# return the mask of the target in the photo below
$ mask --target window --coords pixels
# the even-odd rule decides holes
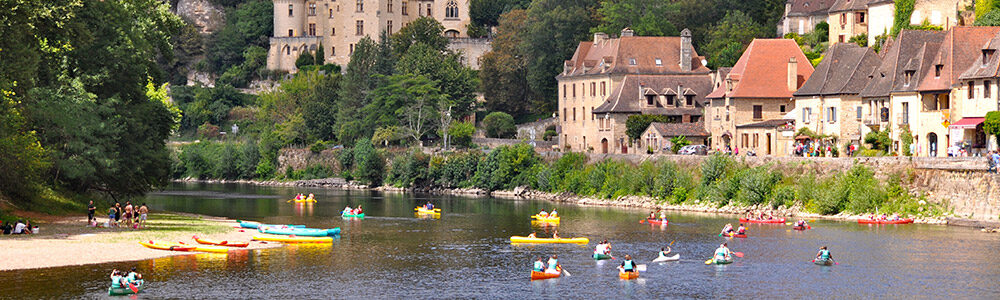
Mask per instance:
[[[575,106],[572,110],[573,114],[572,116],[573,121],[576,121],[576,109]]]
[[[935,65],[935,78],[940,78],[943,65],[937,64],[939,65]]]
[[[846,15],[846,13],[841,13],[840,18],[840,24],[842,25],[846,24],[847,20]]]
[[[780,105],[779,108],[779,110],[781,113],[785,113],[786,111],[786,106],[784,105]]]
[[[902,117],[901,124],[908,124],[909,110],[909,106],[907,102],[903,102],[905,103],[902,103]]]
[[[838,42],[843,43],[845,42],[845,35],[839,35],[838,38]]]
[[[567,121],[567,109],[565,108],[563,108],[563,120],[564,122]]]
[[[601,88],[601,97],[606,96],[606,83],[602,81],[600,84]]]
[[[630,58],[629,61],[629,65],[633,65],[633,66],[637,64],[635,58]]]
[[[364,10],[364,0],[356,0],[356,12],[363,12]]]
[[[458,5],[454,0],[447,2],[446,9],[446,18],[459,18],[459,10]]]
[[[364,21],[362,20],[357,20],[356,23],[356,35],[360,35],[359,36],[364,34]]]
[[[859,24],[862,24],[866,22],[865,19],[865,13],[863,12],[857,12],[855,15],[855,22]]]
[[[693,96],[689,95],[687,95],[686,97],[685,95],[686,101],[686,105],[689,106],[693,106]]]
[[[696,123],[700,120],[700,116],[690,116],[690,123]]]
[[[759,135],[758,133],[754,133],[753,136],[753,144],[752,144],[754,148],[757,148],[759,144],[758,142],[759,140]]]
[[[393,2],[392,0],[388,0],[387,3],[387,12],[392,13],[393,11]]]
[[[742,133],[742,146],[743,148],[747,148],[749,144],[749,134],[744,133],[743,135]]]
[[[316,36],[316,25],[315,23],[311,23],[309,24],[308,25],[308,30],[309,36]]]
[[[284,48],[285,48],[286,55],[290,55],[291,49],[290,47],[286,45]]]
[[[333,56],[337,55],[336,54],[335,47],[331,47],[331,51],[330,55]]]
[[[993,50],[987,50],[989,49],[985,50],[982,50],[982,65],[987,65],[992,54]]]
[[[655,96],[653,95],[646,95],[646,105],[649,106],[654,106],[655,100]]]
[[[904,71],[904,86],[910,86],[911,80],[915,72],[916,71],[910,70],[906,70],[908,71]]]
[[[390,34],[394,33],[393,32],[393,22],[392,20],[388,20],[387,23],[387,32]]]
[[[754,120],[758,120],[763,119],[762,112],[762,105],[753,105],[753,118]]]
[[[806,124],[810,123],[811,119],[811,108],[802,108],[802,115],[803,123],[807,123]]]
[[[666,95],[666,105],[670,106],[674,106],[674,95]]]
[[[288,7],[288,15],[289,17],[293,17],[293,4],[289,4]]]
[[[991,81],[987,80],[985,80],[983,86],[984,90],[983,95],[984,93],[984,99],[988,99],[992,97],[991,92]]]
[[[862,108],[863,107],[859,106],[857,107],[856,108],[856,119],[860,121],[862,118]]]
[[[293,29],[289,29],[288,32],[288,37],[292,37],[294,36],[293,32],[294,33]]]
[[[572,87],[572,94],[574,98],[577,96],[576,93],[576,84],[573,84]]]
[[[311,16],[315,16],[316,14],[316,4],[314,3],[310,3],[308,6],[309,10],[308,11],[308,15]]]
[[[592,82],[591,85],[591,95],[592,97],[596,97],[596,82]]]
[[[353,55],[354,48],[354,44],[349,44],[349,55]]]
[[[426,16],[432,16],[432,10],[431,5],[428,4],[426,7]]]
[[[329,9],[329,18],[332,19],[333,19],[334,16],[333,11],[334,13],[333,9]]]
[[[662,66],[662,60],[660,58],[656,58],[655,61],[656,66]]]
[[[831,123],[836,123],[837,121],[836,107],[828,107],[828,122]]]
[[[562,94],[564,99],[567,97],[567,88],[565,84],[563,84]]]
[[[331,36],[335,36],[336,34],[336,29],[335,27],[331,27]]]
[[[968,84],[968,99],[973,99],[974,97],[974,92],[975,82],[973,81],[969,81]]]
[[[401,3],[401,14],[404,15],[408,15],[408,0],[402,0]]]
[[[594,120],[595,118],[595,114],[593,114],[593,109],[595,108],[591,107],[591,116],[592,118],[590,119]]]

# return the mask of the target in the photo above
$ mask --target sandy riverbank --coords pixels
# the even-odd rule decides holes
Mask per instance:
[[[123,228],[100,228],[86,227],[86,216],[48,217],[46,221],[39,223],[40,234],[30,235],[0,235],[0,271],[22,269],[27,269],[151,259],[167,256],[191,254],[191,252],[166,251],[146,248],[137,242],[145,240],[163,240],[196,244],[192,237],[196,235],[213,239],[245,242],[250,241],[251,236],[257,231],[236,229],[237,221],[198,215],[169,213],[171,214],[151,214],[149,218],[148,229],[135,230]],[[257,249],[280,247],[279,243],[252,242],[249,247],[237,251],[250,251]]]

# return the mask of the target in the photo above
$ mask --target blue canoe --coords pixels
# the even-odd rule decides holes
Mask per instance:
[[[339,235],[341,230],[340,228],[326,229],[300,228],[276,227],[261,226],[258,230],[263,233],[282,235],[311,236],[317,237],[330,236],[335,236]]]
[[[258,222],[250,221],[246,221],[238,220],[239,223],[242,228],[259,229],[259,227],[263,226],[270,227],[282,227],[301,228],[305,228],[305,225],[281,225],[263,224]]]

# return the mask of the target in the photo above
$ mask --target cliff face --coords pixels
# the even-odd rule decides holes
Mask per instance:
[[[176,4],[174,7],[175,13],[194,25],[199,29],[199,33],[204,35],[211,34],[222,28],[225,23],[225,17],[224,12],[221,7],[218,7],[212,4],[207,0],[176,0]]]

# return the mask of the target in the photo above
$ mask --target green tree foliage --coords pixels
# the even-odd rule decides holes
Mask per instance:
[[[247,88],[252,79],[262,77],[259,75],[266,70],[267,49],[256,46],[252,46],[245,49],[243,62],[230,68],[223,73],[215,83],[219,85],[228,85],[236,87]],[[295,62],[298,64],[298,60]]]
[[[377,44],[368,37],[364,37],[356,46],[347,67],[340,91],[340,101],[338,102],[336,119],[338,124],[337,135],[342,142],[351,142],[361,137],[370,136],[374,129],[374,124],[365,124],[361,121],[365,118],[360,109],[371,103],[370,92],[384,83],[384,77],[392,74],[392,66],[396,60],[386,39],[381,44]]]
[[[670,116],[662,115],[630,115],[626,120],[626,135],[632,140],[639,139],[642,134],[649,126],[652,122],[669,123],[676,123],[678,121]]]
[[[474,178],[476,186],[491,191],[502,189],[511,189],[518,186],[525,185],[530,185],[535,178],[531,171],[534,165],[538,163],[540,159],[531,147],[526,144],[520,144],[513,146],[502,146],[495,149],[488,154],[478,165]]]
[[[537,96],[532,106],[536,112],[548,112],[555,111],[557,107],[556,98],[557,93],[555,76],[561,73],[564,61],[571,57],[579,42],[589,39],[590,28],[594,25],[590,12],[596,5],[596,0],[534,0],[527,11],[528,19],[528,24],[522,35],[522,43],[521,48],[527,58],[527,77],[529,85]]]
[[[401,56],[407,52],[411,46],[422,43],[437,51],[442,52],[447,52],[448,40],[443,34],[444,29],[443,25],[435,19],[430,17],[420,17],[406,25],[390,37],[391,45],[397,56]]]
[[[45,173],[49,169],[51,162],[46,152],[42,147],[34,131],[27,130],[28,127],[24,119],[14,105],[11,98],[13,92],[0,85],[0,169],[5,170],[0,173],[0,195],[12,197],[15,201],[32,197],[40,190]],[[1,73],[0,78],[4,77]]]
[[[896,0],[894,4],[894,21],[891,32],[890,36],[897,36],[901,29],[906,29],[910,27],[910,21],[912,14],[914,10],[915,0]]]
[[[688,140],[687,140],[685,136],[681,135],[682,136],[678,136],[671,138],[671,150],[673,153],[677,153],[682,147],[690,145],[692,143]]]
[[[864,33],[857,35],[851,37],[848,41],[850,43],[854,43],[862,47],[867,47],[868,45],[868,35]]]
[[[522,42],[520,33],[526,31],[527,21],[527,15],[525,10],[513,10],[504,14],[500,18],[496,37],[492,43],[492,50],[484,54],[480,59],[480,66],[479,77],[484,93],[486,111],[502,111],[517,116],[529,111],[533,93],[527,78],[527,59],[520,47]]]
[[[448,103],[444,108],[451,106],[453,116],[466,116],[472,113],[479,81],[476,72],[460,63],[461,55],[447,51],[443,52],[423,43],[417,43],[411,47],[399,60],[395,69],[396,74],[407,74],[422,75],[435,82],[440,91],[445,97]]]
[[[909,149],[913,143],[913,136],[910,130],[908,125],[900,126],[899,139],[900,141],[902,154],[905,156],[911,156],[915,154]]]
[[[513,138],[517,132],[513,117],[507,113],[501,112],[492,112],[485,117],[482,122],[487,137],[494,138]]]
[[[983,125],[984,132],[989,135],[992,135],[996,140],[996,141],[1000,142],[1000,112],[994,111],[987,113],[984,120]]]
[[[353,161],[352,165],[354,168],[352,172],[353,177],[365,184],[373,186],[381,185],[383,179],[385,162],[381,155],[372,145],[371,141],[367,138],[359,139],[352,150],[353,154]]]
[[[471,139],[475,131],[475,125],[470,122],[460,122],[454,121],[448,128],[448,133],[452,140],[452,145],[459,147],[471,147],[472,143]]]
[[[205,52],[205,43],[204,39],[193,24],[187,23],[176,33],[171,38],[171,43],[173,46],[173,56],[159,56],[159,63],[169,77],[169,82],[174,85],[183,85],[187,84],[187,74],[193,70],[196,62]]]
[[[308,51],[303,51],[298,57],[295,62],[296,68],[300,68],[304,66],[311,65],[315,65],[316,63],[315,57]]]
[[[977,26],[1000,26],[1000,9],[993,9],[986,13],[981,16],[977,16],[974,25]]]
[[[865,135],[864,140],[865,143],[869,144],[871,149],[875,149],[885,151],[887,154],[890,150],[891,144],[892,142],[888,128],[881,131],[872,131]]]
[[[446,102],[446,96],[442,94],[436,83],[422,75],[405,74],[389,76],[386,85],[377,88],[372,94],[373,103],[365,107],[365,123],[382,127],[387,126],[399,126],[416,142],[420,142],[425,136],[436,128],[433,123],[436,118],[441,103]]]
[[[395,156],[392,161],[390,170],[387,172],[385,182],[388,185],[404,188],[416,186],[421,187],[429,185],[429,167],[430,157],[417,149],[413,149],[403,154]]]
[[[709,53],[731,53],[735,48],[734,44],[738,43],[740,46],[740,52],[748,46],[753,39],[768,37],[770,30],[766,27],[757,23],[748,15],[741,11],[727,12],[724,18],[711,28],[708,34],[708,43],[702,48]],[[724,67],[730,67],[734,65],[738,59],[737,55],[735,61],[731,58],[736,55],[718,55],[713,57],[708,58],[709,66],[713,68]]]
[[[215,73],[220,74],[239,64],[243,63],[246,48],[253,46],[264,48],[269,47],[269,39],[273,33],[273,2],[265,0],[249,0],[227,10],[226,17],[226,24],[210,38],[207,48],[205,60],[210,71]]]
[[[469,15],[471,20],[471,24],[483,27],[494,27],[499,25],[499,20],[501,15],[509,11],[516,9],[526,9],[532,1],[529,0],[469,0]]]
[[[1000,7],[1000,1],[992,0],[975,0],[974,5],[975,8],[976,26],[985,26],[983,25],[979,25],[979,20],[990,12],[995,10],[996,8]],[[987,26],[992,26],[991,24]]]
[[[616,33],[625,28],[631,28],[638,36],[675,36],[679,34],[678,29],[664,16],[668,14],[672,8],[668,0],[602,0],[597,10],[599,25],[590,30],[593,32]]]

